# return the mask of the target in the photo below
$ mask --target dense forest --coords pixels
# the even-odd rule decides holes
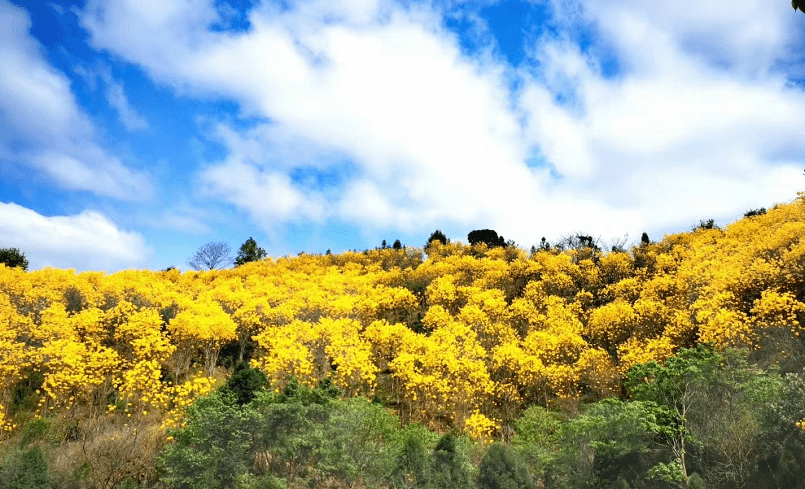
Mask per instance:
[[[484,232],[474,234],[467,244],[432,238],[424,248],[395,246],[363,251],[241,261],[236,268],[196,272],[127,270],[111,274],[52,269],[27,272],[23,266],[0,266],[0,489],[44,487],[85,488],[272,488],[276,487],[491,488],[668,488],[805,488],[805,209],[805,195],[791,202],[752,212],[722,229],[704,220],[691,231],[604,250],[590,236],[576,235],[553,245],[545,241],[529,251]]]

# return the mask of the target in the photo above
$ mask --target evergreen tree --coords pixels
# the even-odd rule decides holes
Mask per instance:
[[[437,444],[433,452],[431,465],[432,467],[432,486],[437,489],[457,489],[468,488],[471,486],[470,475],[462,458],[457,450],[456,439],[453,434],[448,433],[441,438]]]
[[[468,241],[470,245],[473,245],[481,243],[485,243],[488,248],[507,246],[503,236],[498,236],[496,231],[488,229],[483,229],[481,230],[477,230],[471,231],[468,235]]]
[[[23,252],[16,248],[0,248],[0,263],[4,264],[9,267],[19,267],[27,271],[29,263]]]
[[[266,251],[262,248],[257,246],[256,241],[251,237],[249,237],[240,248],[237,256],[235,260],[235,267],[240,266],[250,262],[258,261],[264,259],[267,255]]]
[[[226,384],[222,390],[226,393],[231,393],[234,397],[236,403],[241,406],[247,404],[253,400],[256,392],[263,388],[267,381],[266,375],[258,369],[252,368],[247,362],[242,362],[238,364],[233,373],[227,380]]]
[[[436,241],[440,241],[443,245],[448,243],[448,240],[442,231],[438,229],[432,233],[428,239],[426,245],[427,248],[432,242]]]
[[[6,486],[10,489],[48,489],[52,487],[52,481],[48,469],[48,465],[39,446],[34,446],[23,453],[18,466],[10,469],[7,478]]]
[[[396,465],[391,476],[391,487],[395,488],[428,489],[431,487],[428,466],[428,453],[423,443],[418,437],[412,436],[408,436],[397,459]]]
[[[500,443],[493,443],[488,449],[481,462],[477,484],[480,489],[532,489],[534,485],[526,466],[512,449]]]

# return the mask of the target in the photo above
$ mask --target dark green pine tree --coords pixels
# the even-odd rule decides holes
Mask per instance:
[[[227,380],[226,384],[222,390],[227,393],[231,393],[236,403],[241,406],[249,403],[255,398],[255,393],[264,387],[267,382],[267,378],[265,374],[258,369],[252,368],[247,362],[241,362],[236,367],[234,372]]]
[[[251,236],[240,248],[235,261],[235,267],[240,266],[250,262],[258,261],[264,259],[267,255],[266,251],[262,248],[257,246],[256,242]]]
[[[428,239],[426,245],[426,249],[433,241],[440,241],[443,245],[448,243],[448,240],[445,235],[442,231],[438,229],[432,233]]]
[[[449,433],[441,437],[434,450],[432,456],[431,465],[432,469],[431,474],[432,487],[436,489],[469,489],[471,486],[471,480],[469,472],[465,463],[457,449],[455,436]]]
[[[39,446],[33,446],[22,454],[21,459],[18,466],[11,469],[8,474],[5,486],[10,489],[48,489],[52,488],[52,481],[48,469],[48,465]]]
[[[29,263],[23,252],[16,248],[0,248],[0,263],[4,264],[8,267],[19,267],[27,271]]]
[[[477,483],[479,489],[532,489],[534,485],[526,466],[513,450],[506,445],[499,443],[494,443],[488,449],[481,462]]]

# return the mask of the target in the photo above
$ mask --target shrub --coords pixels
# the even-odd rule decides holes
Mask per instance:
[[[456,437],[452,434],[448,433],[441,438],[434,449],[431,462],[432,472],[432,487],[440,489],[458,489],[470,487],[470,475],[464,459],[457,449]]]
[[[38,446],[33,446],[25,451],[18,457],[12,457],[10,466],[6,467],[2,474],[5,484],[0,486],[9,489],[50,489],[52,486],[52,479],[48,469],[48,465],[41,450]]]
[[[481,461],[478,479],[478,488],[483,489],[532,489],[534,485],[526,467],[514,450],[500,443],[492,443]]]

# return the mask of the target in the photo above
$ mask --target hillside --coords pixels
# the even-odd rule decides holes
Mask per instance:
[[[707,344],[717,355],[743,355],[742,372],[802,373],[805,364],[805,200],[803,196],[720,229],[703,227],[622,251],[603,252],[589,245],[566,249],[544,247],[531,253],[512,247],[434,243],[426,249],[379,249],[333,255],[305,254],[250,263],[230,270],[195,272],[133,270],[110,274],[51,269],[30,272],[0,266],[0,419],[7,441],[17,441],[37,422],[59,436],[50,450],[55,467],[66,470],[92,445],[98,453],[111,449],[100,441],[136,428],[143,433],[134,443],[152,458],[166,441],[166,430],[184,424],[184,408],[222,384],[242,360],[264,373],[276,393],[291,384],[313,389],[326,378],[343,399],[363,396],[391,409],[404,426],[418,421],[437,433],[457,430],[482,443],[511,439],[526,411],[537,405],[573,419],[585,406],[610,397],[635,397],[634,382],[625,384],[629,370],[653,360],[662,364],[682,350]]]

